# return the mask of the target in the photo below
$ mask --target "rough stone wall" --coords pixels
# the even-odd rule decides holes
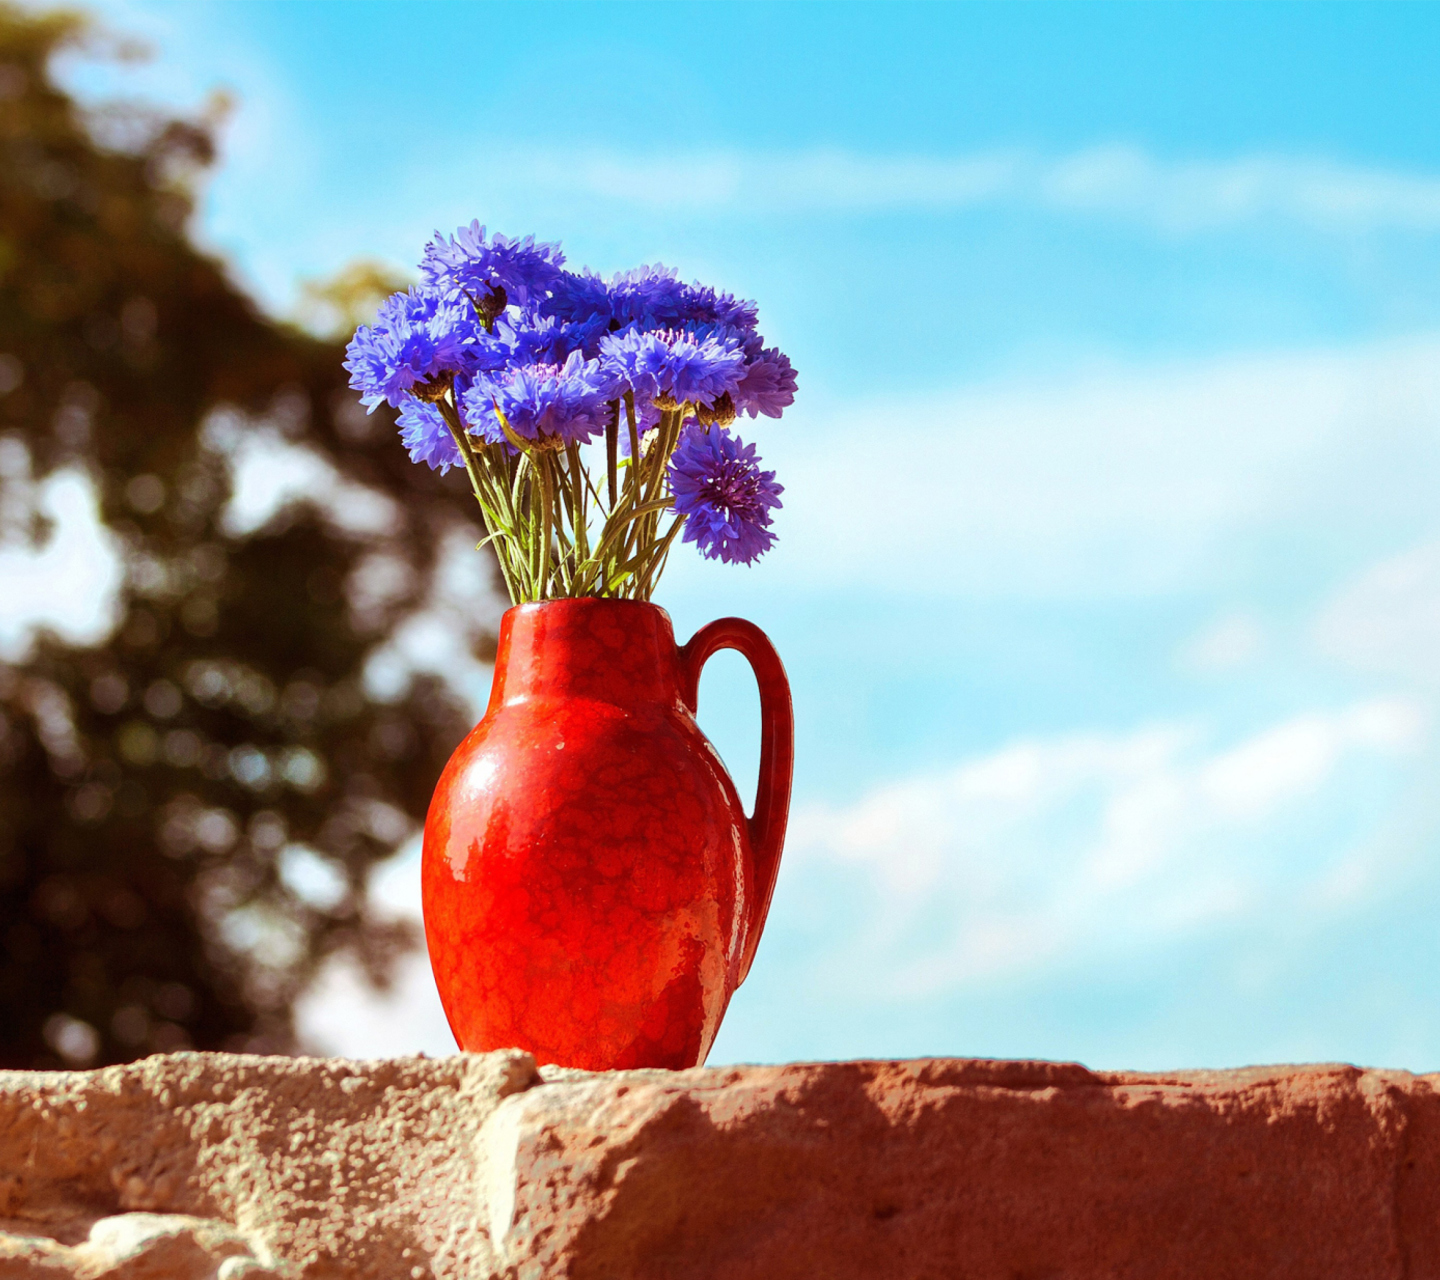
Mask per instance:
[[[483,1127],[503,1098],[536,1082],[534,1063],[521,1053],[368,1062],[182,1053],[94,1072],[0,1072],[0,1279],[51,1276],[249,1280],[277,1277],[484,1277],[496,1270],[477,1195]]]
[[[1153,1075],[1098,1073],[1067,1064],[952,1060],[844,1063],[593,1075],[536,1068],[523,1053],[367,1062],[179,1054],[89,1073],[0,1073],[0,1279],[267,1280],[283,1278],[669,1280],[706,1277],[1087,1280],[1173,1277],[1440,1278],[1440,1078],[1330,1066]]]

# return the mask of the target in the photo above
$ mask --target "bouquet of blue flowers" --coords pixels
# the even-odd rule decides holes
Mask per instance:
[[[461,465],[467,473],[512,602],[591,596],[649,600],[677,536],[727,563],[751,563],[773,545],[772,515],[783,489],[729,426],[740,415],[777,417],[793,402],[797,378],[788,358],[758,335],[756,305],[678,278],[674,270],[647,266],[605,278],[567,271],[558,245],[492,235],[476,222],[447,238],[437,233],[420,264],[421,284],[386,299],[373,325],[359,327],[346,353],[352,384],[370,410],[383,401],[398,409],[401,437],[413,460],[442,471]]]

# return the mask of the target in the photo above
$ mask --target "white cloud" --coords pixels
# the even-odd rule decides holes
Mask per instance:
[[[1430,718],[1420,703],[1382,698],[1293,717],[1221,749],[1206,746],[1192,725],[1156,725],[1125,734],[1074,734],[1021,741],[955,767],[882,786],[849,805],[812,805],[797,812],[789,845],[791,894],[802,877],[814,884],[847,868],[862,879],[867,907],[866,937],[848,939],[846,952],[863,958],[863,973],[846,971],[844,978],[908,998],[996,975],[1045,967],[1114,946],[1153,952],[1185,933],[1226,920],[1341,909],[1373,888],[1390,852],[1338,834],[1329,847],[1295,849],[1290,826],[1319,811],[1341,833],[1352,797],[1344,772],[1376,757],[1403,765],[1423,747]]]
[[[1412,751],[1423,738],[1427,715],[1418,704],[1400,699],[1364,702],[1339,715],[1304,714],[1266,731],[1205,764],[1197,774],[1198,791],[1220,817],[1246,819],[1261,818],[1279,805],[1313,792],[1334,771],[1344,750],[1358,748],[1394,752]]]
[[[1201,230],[1261,218],[1291,220],[1330,229],[1366,229],[1378,227],[1432,228],[1440,225],[1440,176],[1411,174],[1292,156],[1262,155],[1219,161],[1163,161],[1134,147],[1114,146],[1092,149],[1036,169],[1036,185],[1042,202],[1061,208],[1122,215],[1177,231]]]
[[[1429,541],[1378,562],[1341,587],[1319,613],[1313,632],[1316,645],[1322,653],[1363,670],[1399,676],[1431,689],[1440,681],[1440,542]]]
[[[787,486],[777,548],[766,562],[766,581],[801,590],[867,587],[927,596],[1101,598],[1208,588],[1228,581],[1237,562],[1254,559],[1267,531],[1288,530],[1285,554],[1333,559],[1333,539],[1342,534],[1360,548],[1402,520],[1427,527],[1440,479],[1440,338],[1426,336],[1401,343],[1116,369],[835,406],[800,404],[782,424],[757,423],[745,432]],[[687,557],[675,557],[666,585],[717,576]]]
[[[1232,614],[1215,621],[1180,647],[1177,660],[1181,669],[1200,675],[1226,674],[1247,666],[1261,656],[1266,644],[1265,630],[1258,620],[1245,614]]]
[[[1059,156],[1011,149],[957,155],[877,154],[834,148],[773,152],[726,149],[653,153],[492,140],[438,168],[418,155],[373,192],[317,211],[290,200],[257,207],[252,192],[274,188],[268,173],[257,189],[258,159],[274,163],[275,120],[247,121],[243,111],[226,164],[207,200],[204,221],[209,240],[229,252],[272,303],[289,305],[298,275],[331,272],[357,253],[378,254],[408,265],[433,230],[475,217],[505,227],[565,228],[583,214],[593,248],[620,254],[642,224],[648,243],[665,243],[675,227],[724,228],[820,217],[952,216],[987,210],[1036,210],[1068,223],[1105,221],[1173,237],[1252,228],[1288,235],[1297,227],[1339,235],[1440,229],[1440,174],[1398,172],[1303,156],[1255,155],[1206,160],[1156,156],[1131,145],[1106,143]],[[313,141],[296,146],[294,122],[287,120],[280,152],[289,157],[293,191],[305,191],[304,164],[296,166],[292,151],[312,160]]]
[[[1431,229],[1440,226],[1440,175],[1397,172],[1321,159],[1281,155],[1255,155],[1217,160],[1163,159],[1131,145],[1109,144],[1051,157],[1020,149],[953,156],[868,154],[833,148],[771,153],[729,150],[653,154],[508,146],[485,156],[484,172],[500,172],[509,191],[585,198],[654,210],[712,217],[796,215],[813,213],[952,212],[987,206],[1034,206],[1061,213],[1118,217],[1173,232],[1198,232],[1266,219],[1348,231],[1387,228]]]
[[[502,166],[513,186],[558,194],[572,193],[652,209],[732,216],[737,211],[757,216],[830,210],[869,212],[900,208],[947,209],[970,207],[1015,193],[1028,163],[1015,154],[997,154],[951,159],[920,156],[867,156],[833,149],[769,155],[734,151],[647,155],[600,151],[567,151],[526,148],[506,152]]]

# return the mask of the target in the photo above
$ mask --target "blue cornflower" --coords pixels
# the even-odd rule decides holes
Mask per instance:
[[[495,373],[480,375],[464,395],[462,401],[470,431],[491,442],[504,442],[506,438],[494,409],[497,404],[514,434],[532,441],[555,436],[567,443],[582,443],[604,429],[609,414],[608,403],[616,394],[615,384],[595,360],[588,360],[577,350],[563,364],[545,363],[515,365]]]
[[[472,308],[443,299],[435,290],[419,287],[392,295],[382,305],[373,326],[360,326],[349,344],[344,367],[351,372],[350,386],[361,393],[361,401],[371,410],[383,400],[399,409],[411,388],[441,375],[472,367],[477,362],[480,331]]]
[[[655,264],[616,273],[608,282],[587,271],[579,274],[563,273],[554,281],[550,298],[541,306],[544,313],[574,321],[599,319],[613,331],[633,326],[645,329],[660,329],[715,325],[748,332],[755,327],[758,312],[754,302],[743,301],[701,285],[681,283],[674,269]]]
[[[503,320],[496,326],[495,340],[504,353],[502,364],[563,364],[573,351],[581,351],[587,359],[597,356],[599,341],[606,331],[604,322],[594,318],[583,321],[565,321],[547,316]]]
[[[579,273],[561,272],[552,285],[550,295],[541,305],[541,314],[572,322],[599,322],[603,327],[615,317],[615,308],[609,285],[603,278],[586,269]]]
[[[658,264],[616,273],[608,282],[587,270],[579,274],[562,273],[542,309],[547,313],[572,321],[601,320],[613,331],[634,325],[643,328],[670,327],[689,319],[685,287],[677,278],[674,270]]]
[[[645,327],[673,327],[709,325],[722,325],[735,330],[753,330],[759,312],[753,302],[739,300],[698,283],[686,284],[679,282],[676,271],[657,264],[617,274],[611,285],[616,317],[623,322],[633,322]]]
[[[782,506],[779,496],[783,491],[772,471],[761,471],[754,445],[746,445],[723,427],[690,425],[685,429],[671,459],[668,474],[676,512],[686,517],[683,541],[696,543],[702,555],[729,563],[751,563],[775,544],[775,535],[768,530],[772,520],[769,510]]]
[[[452,466],[462,465],[462,460],[454,438],[435,404],[407,397],[398,415],[398,425],[402,443],[415,463],[423,462],[444,475]]]
[[[461,227],[451,239],[438,232],[426,248],[420,267],[423,280],[453,296],[463,294],[482,307],[495,303],[492,316],[503,310],[507,303],[529,308],[538,304],[561,274],[564,257],[558,244],[536,243],[533,236],[512,240],[497,233],[487,241],[485,228],[476,219],[467,227]]]
[[[690,313],[688,319],[698,324],[713,324],[748,333],[753,331],[758,321],[758,307],[754,301],[738,299],[731,294],[718,292],[697,282],[687,287],[686,304]]]
[[[733,394],[746,372],[743,338],[722,329],[707,331],[631,329],[601,337],[599,345],[601,367],[617,381],[633,390],[638,399],[653,401],[664,399],[710,406],[727,393]]]
[[[678,280],[677,272],[659,263],[616,273],[610,284],[613,318],[623,326],[632,324],[644,328],[667,328],[679,326],[692,318],[688,287]]]
[[[733,398],[737,413],[748,413],[752,418],[761,414],[774,418],[780,417],[784,409],[793,403],[797,386],[796,372],[787,356],[776,348],[766,348],[749,364]]]

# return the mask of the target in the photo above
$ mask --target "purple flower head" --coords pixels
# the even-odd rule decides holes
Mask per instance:
[[[657,264],[616,273],[608,282],[588,270],[578,275],[563,272],[543,308],[545,312],[569,320],[600,319],[612,332],[634,325],[643,328],[670,327],[687,319],[686,290],[673,269]]]
[[[610,286],[615,301],[615,316],[624,323],[635,323],[643,327],[671,328],[719,325],[738,330],[752,330],[756,324],[758,312],[754,303],[740,300],[696,283],[684,284],[678,280],[675,271],[658,264],[615,275]]]
[[[542,363],[512,366],[498,373],[481,375],[463,396],[463,405],[470,430],[493,444],[507,441],[495,410],[497,404],[512,432],[530,441],[556,436],[567,443],[582,443],[604,429],[608,416],[608,403],[615,395],[614,381],[601,370],[598,360],[586,360],[580,351],[572,352],[564,364]]]
[[[733,394],[745,373],[744,341],[737,335],[718,330],[711,332],[692,332],[681,330],[644,330],[633,328],[601,338],[599,346],[601,366],[619,383],[633,390],[638,399],[652,401],[665,398],[675,401],[709,405],[727,393]]]
[[[761,414],[774,418],[780,417],[784,409],[793,403],[797,386],[796,373],[787,356],[776,348],[767,348],[749,364],[733,397],[737,413],[748,413],[752,418]]]
[[[476,220],[449,239],[438,232],[427,246],[420,267],[423,280],[454,298],[468,297],[481,307],[495,303],[493,314],[499,314],[508,302],[528,309],[538,305],[561,274],[564,258],[558,244],[537,244],[533,236],[511,240],[497,233],[487,241],[485,228]]]
[[[685,285],[679,281],[675,270],[657,263],[614,274],[610,283],[612,318],[622,326],[634,325],[644,328],[667,328],[681,324],[689,318]]]
[[[351,372],[350,386],[361,393],[361,401],[372,411],[382,400],[399,409],[412,387],[443,374],[457,372],[473,366],[479,356],[478,345],[480,331],[472,309],[443,298],[439,293],[423,286],[392,295],[381,307],[373,326],[360,326],[348,346],[344,367]]]
[[[687,426],[670,460],[669,477],[676,512],[686,517],[683,541],[695,542],[702,555],[729,563],[752,563],[775,543],[770,510],[781,506],[782,485],[776,484],[774,471],[761,471],[754,445],[746,445],[723,427]]]
[[[756,304],[698,285],[681,283],[675,270],[656,263],[616,274],[607,282],[589,271],[580,274],[562,273],[542,308],[545,313],[572,321],[598,319],[613,332],[632,326],[647,329],[664,329],[710,325],[721,325],[747,332],[754,329],[757,318]]]
[[[552,285],[550,296],[541,306],[542,314],[571,322],[598,322],[603,329],[614,316],[614,305],[609,285],[600,277],[587,269],[578,274],[562,271]]]
[[[497,326],[495,337],[504,354],[503,364],[564,364],[572,352],[579,351],[588,359],[596,357],[600,339],[606,332],[604,322],[593,318],[586,321],[565,321],[551,317],[528,317],[518,320],[503,319]]]
[[[697,282],[687,287],[686,305],[689,312],[688,321],[699,324],[713,324],[748,333],[753,331],[758,321],[758,307],[753,301],[741,300],[728,293],[720,293]]]
[[[402,444],[406,447],[413,462],[424,463],[443,474],[453,466],[461,465],[462,461],[453,436],[435,405],[407,397],[399,412],[398,423]]]

